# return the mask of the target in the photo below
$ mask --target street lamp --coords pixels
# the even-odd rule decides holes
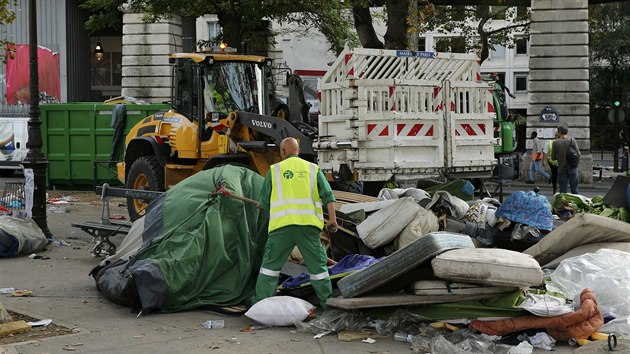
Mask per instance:
[[[46,205],[46,186],[45,179],[48,162],[41,149],[42,143],[41,125],[39,103],[39,83],[37,49],[37,21],[36,0],[29,0],[29,34],[30,88],[30,106],[28,126],[28,139],[27,144],[28,152],[23,161],[25,172],[25,190],[32,191],[32,214],[32,218],[48,238],[52,238],[52,234],[48,228],[47,224]],[[27,169],[33,170],[33,180],[27,177]],[[25,196],[28,200],[31,196]]]

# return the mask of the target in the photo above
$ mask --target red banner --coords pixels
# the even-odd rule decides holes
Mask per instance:
[[[29,86],[30,76],[29,53],[29,45],[25,44],[14,45],[14,59],[9,58],[6,65],[6,98],[8,104],[16,104],[20,102],[26,104],[30,103],[30,95]],[[55,53],[47,48],[39,47],[37,51],[38,55],[39,93],[45,93],[58,101],[60,100],[60,61],[59,53]]]

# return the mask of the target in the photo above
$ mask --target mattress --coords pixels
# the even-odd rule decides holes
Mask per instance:
[[[431,264],[436,278],[457,282],[475,283],[498,286],[517,287],[539,286],[542,282],[542,271],[539,264],[531,257],[518,252],[502,249],[476,248],[478,249],[457,249],[442,253],[432,260]]]
[[[426,262],[441,253],[450,250],[464,248],[473,248],[474,246],[470,237],[466,235],[444,232],[434,232],[423,236],[404,248],[386,257],[378,263],[371,265],[340,280],[337,284],[344,298],[351,298],[364,294],[385,284]]]
[[[367,246],[373,249],[383,245],[391,241],[413,220],[420,208],[420,206],[411,198],[402,198],[397,200],[392,204],[372,214],[356,227],[359,236]]]
[[[522,252],[532,256],[541,264],[546,264],[561,256],[579,246],[593,243],[612,242],[630,242],[630,224],[625,222],[597,215],[584,213],[585,214],[578,214],[552,231],[544,237],[535,245]]]
[[[415,282],[412,286],[412,291],[415,295],[424,296],[429,296],[440,295],[448,297],[454,295],[474,295],[497,294],[505,293],[517,290],[517,287],[499,286],[492,286],[481,284],[455,282],[451,282],[442,280],[423,280]]]

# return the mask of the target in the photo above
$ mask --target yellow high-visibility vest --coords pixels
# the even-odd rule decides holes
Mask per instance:
[[[558,165],[558,161],[552,159],[552,147],[554,140],[551,140],[547,142],[548,144],[547,161],[548,159],[549,164],[557,167]]]
[[[322,205],[318,190],[317,181],[318,166],[314,164],[296,157],[290,157],[276,164],[272,165],[270,169],[272,188],[270,202],[270,216],[268,232],[290,225],[312,226],[322,229],[324,224]]]

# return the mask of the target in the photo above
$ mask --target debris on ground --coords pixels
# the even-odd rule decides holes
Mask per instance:
[[[322,239],[328,250],[330,278],[342,296],[329,298],[326,310],[309,317],[318,303],[307,271],[299,275],[298,266],[286,267],[281,273],[277,296],[260,301],[245,314],[264,326],[292,326],[317,338],[336,333],[339,340],[368,341],[392,338],[407,343],[414,352],[465,353],[472,347],[476,353],[531,353],[534,347],[550,350],[559,342],[584,343],[614,333],[630,337],[630,304],[627,272],[613,271],[620,264],[630,264],[630,231],[627,207],[605,197],[589,198],[559,193],[551,201],[534,191],[517,191],[503,202],[490,198],[474,199],[467,181],[452,181],[429,188],[383,189],[376,198],[337,191],[339,232],[322,232]],[[255,283],[233,284],[229,298],[214,292],[215,280],[198,273],[173,277],[162,273],[163,268],[178,271],[178,264],[189,262],[197,267],[206,267],[207,253],[216,254],[219,270],[235,270],[224,266],[222,257],[234,251],[260,256],[265,244],[257,236],[266,223],[253,205],[219,195],[207,196],[217,188],[242,191],[243,198],[258,200],[261,177],[254,173],[240,171],[237,179],[232,174],[236,168],[227,166],[198,173],[185,180],[153,202],[146,217],[135,222],[119,251],[92,271],[98,288],[107,299],[128,307],[170,312],[205,306],[226,313],[242,313],[236,306],[248,300],[243,294],[250,294]],[[170,293],[155,294],[153,299],[141,298],[142,277],[151,272],[153,279],[166,279],[160,287]],[[242,264],[244,271],[230,274],[227,278],[256,279],[254,264]],[[170,250],[176,247],[186,260],[172,259]],[[232,224],[231,220],[246,220],[250,230]],[[207,289],[191,288],[190,284],[209,284]],[[181,205],[188,205],[195,214],[182,210]],[[151,248],[141,248],[143,242],[153,242]],[[206,247],[180,249],[194,244]],[[221,218],[221,214],[231,214],[231,219]]]

